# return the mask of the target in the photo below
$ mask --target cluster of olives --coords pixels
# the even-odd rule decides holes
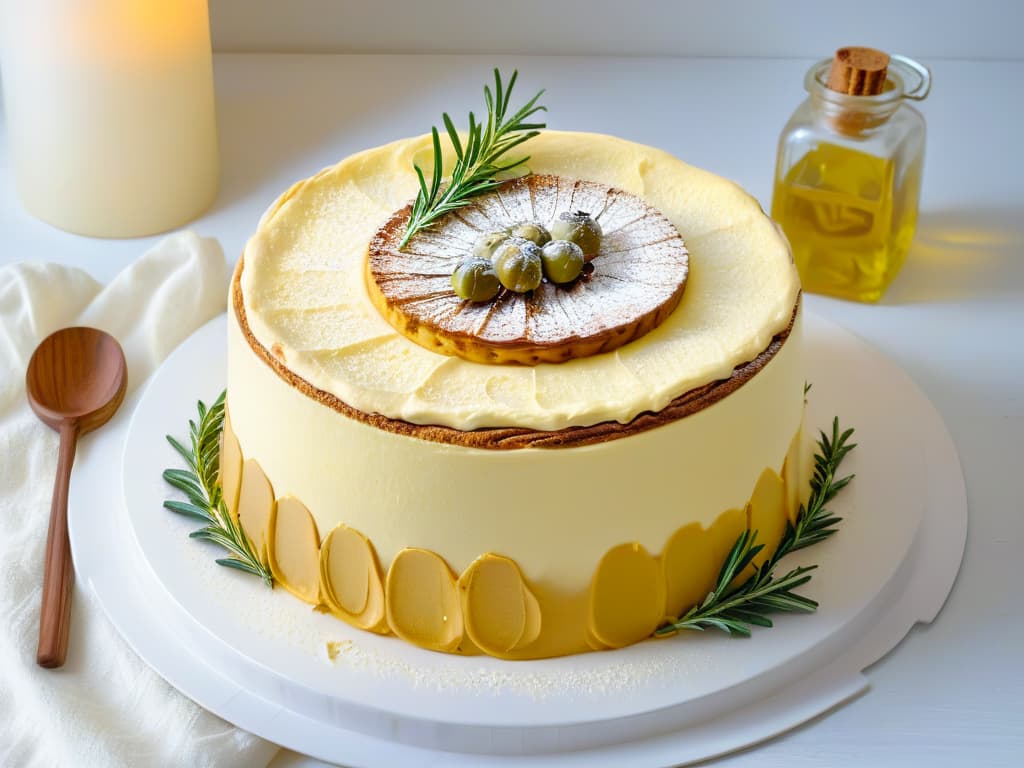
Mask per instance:
[[[503,287],[512,292],[523,293],[536,289],[545,278],[556,284],[570,283],[579,276],[585,263],[597,256],[602,236],[601,226],[587,212],[564,212],[547,228],[537,222],[520,222],[501,230],[484,233],[474,243],[471,254],[458,264],[450,278],[455,294],[466,301],[483,302],[492,300]]]

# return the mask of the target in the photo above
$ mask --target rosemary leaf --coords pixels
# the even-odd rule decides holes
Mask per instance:
[[[193,464],[193,455],[194,451],[187,448],[180,442],[171,436],[168,436],[168,441],[193,469],[194,471],[195,468]]]
[[[226,549],[230,549],[232,545],[232,539],[220,529],[216,527],[216,521],[209,526],[192,531],[189,535],[190,538],[208,541],[220,545]]]
[[[201,505],[205,502],[205,498],[204,491],[195,478],[195,475],[181,470],[166,470],[163,475],[165,481],[169,484],[185,493],[194,504]]]
[[[261,576],[261,572],[246,562],[233,558],[221,558],[215,560],[216,563],[223,566],[243,571],[257,576]]]
[[[833,514],[824,506],[852,481],[853,475],[836,479],[835,474],[842,461],[857,444],[848,442],[854,429],[840,430],[838,418],[833,421],[831,433],[820,432],[808,504],[800,506],[795,524],[788,522],[781,541],[774,554],[738,587],[730,587],[736,576],[744,572],[765,545],[756,543],[757,531],[748,528],[739,537],[723,561],[715,587],[704,600],[677,619],[665,623],[654,632],[654,636],[669,636],[685,630],[702,631],[706,629],[717,629],[733,636],[751,637],[751,626],[772,627],[771,613],[815,612],[818,602],[793,591],[810,582],[815,565],[799,566],[778,577],[774,575],[777,564],[787,554],[823,541],[835,533],[842,518]],[[805,384],[805,395],[811,386]]]
[[[193,504],[171,500],[165,500],[163,505],[165,508],[183,515],[197,519],[207,523],[214,522],[208,511],[204,507]]]
[[[446,214],[465,205],[470,198],[485,193],[501,183],[497,176],[523,166],[529,158],[524,157],[499,163],[499,159],[511,150],[537,135],[547,124],[529,121],[530,117],[547,109],[537,103],[543,91],[539,92],[511,116],[507,116],[511,95],[518,73],[514,72],[507,85],[503,84],[500,72],[494,69],[494,91],[485,85],[484,93],[487,117],[479,123],[473,113],[469,113],[467,134],[464,144],[449,115],[443,112],[442,120],[457,159],[446,184],[442,173],[443,157],[439,132],[436,126],[431,128],[433,169],[429,185],[419,164],[413,164],[420,188],[412,207],[408,224],[399,248],[403,248],[417,232],[430,226]]]
[[[761,613],[739,609],[732,609],[731,614],[736,621],[767,628],[771,628],[773,624],[772,620]]]
[[[168,510],[202,521],[205,526],[190,533],[191,538],[208,541],[228,551],[231,556],[215,560],[218,564],[256,575],[268,586],[272,586],[273,580],[269,567],[260,557],[240,524],[227,510],[219,481],[220,439],[224,423],[225,393],[223,392],[210,407],[201,401],[197,403],[198,421],[189,420],[190,448],[169,434],[166,439],[184,459],[189,469],[168,469],[163,472],[163,479],[170,485],[186,495],[188,502],[170,499],[163,503]]]

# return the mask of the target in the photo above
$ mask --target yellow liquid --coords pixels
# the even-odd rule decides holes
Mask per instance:
[[[820,144],[809,152],[790,169],[784,179],[776,179],[771,215],[783,228],[791,244],[804,290],[860,301],[878,301],[904,262],[916,225],[920,165],[909,167],[903,179],[896,179],[894,162],[854,150],[829,144]]]

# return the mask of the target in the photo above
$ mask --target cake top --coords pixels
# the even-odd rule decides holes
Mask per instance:
[[[550,430],[610,421],[627,422],[643,411],[657,411],[686,390],[728,377],[736,366],[754,359],[790,321],[800,287],[786,242],[753,199],[733,183],[688,165],[659,150],[607,136],[547,131],[524,144],[531,172],[581,180],[626,191],[656,209],[685,237],[690,269],[683,299],[659,327],[618,349],[584,358],[532,366],[488,365],[433,352],[405,338],[384,319],[370,299],[364,278],[369,244],[380,227],[417,193],[413,161],[430,167],[430,136],[403,140],[354,155],[289,190],[266,214],[245,249],[242,293],[249,324],[256,339],[303,379],[362,411],[420,424],[436,424],[462,429],[503,426]]]

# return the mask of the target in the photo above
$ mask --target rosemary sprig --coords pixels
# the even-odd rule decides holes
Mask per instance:
[[[165,481],[185,494],[189,501],[164,500],[164,508],[203,522],[205,526],[192,532],[189,537],[210,541],[228,550],[230,556],[215,560],[218,564],[256,575],[268,586],[272,586],[273,578],[268,566],[261,561],[245,531],[227,510],[218,476],[220,455],[220,438],[223,428],[225,409],[225,392],[208,408],[202,401],[198,402],[198,421],[189,420],[191,447],[186,446],[169,434],[166,439],[184,459],[189,469],[167,469],[162,473]]]
[[[857,445],[848,442],[854,429],[840,431],[838,418],[834,418],[831,435],[820,433],[808,505],[800,507],[795,525],[787,521],[785,533],[775,553],[754,570],[753,574],[737,587],[730,586],[737,575],[746,569],[765,545],[756,543],[757,531],[747,530],[740,535],[724,561],[714,588],[704,600],[675,621],[667,623],[656,630],[654,636],[667,636],[683,630],[719,629],[731,635],[750,637],[752,626],[771,627],[772,621],[767,614],[778,612],[813,612],[818,606],[817,602],[793,592],[811,580],[815,565],[797,567],[776,578],[774,572],[778,562],[789,553],[819,543],[835,533],[841,519],[824,508],[852,479],[853,474],[836,480],[835,473],[844,458]]]
[[[497,67],[494,71],[494,91],[488,86],[483,87],[488,117],[482,122],[477,122],[473,113],[469,113],[468,135],[464,147],[449,115],[443,114],[444,125],[456,155],[456,162],[447,185],[442,180],[442,153],[437,126],[432,127],[433,171],[429,187],[420,165],[414,164],[420,187],[400,248],[404,247],[416,232],[429,226],[447,213],[464,206],[469,198],[485,193],[501,182],[497,176],[522,166],[530,158],[524,157],[500,165],[499,158],[510,150],[537,135],[546,124],[527,121],[532,115],[547,108],[536,104],[544,90],[539,92],[515,113],[507,117],[511,94],[519,72],[514,71],[505,88]]]

